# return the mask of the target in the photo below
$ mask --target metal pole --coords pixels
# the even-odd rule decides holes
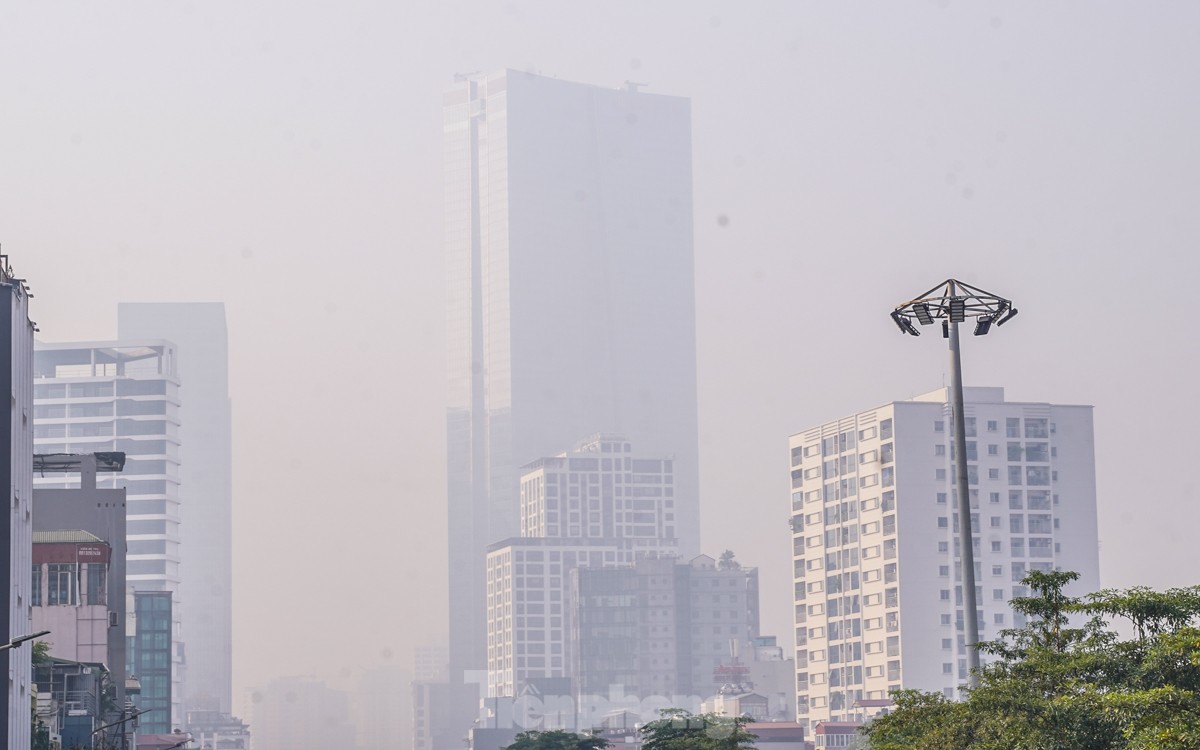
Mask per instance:
[[[951,373],[952,411],[954,430],[955,469],[959,520],[958,525],[962,578],[966,656],[968,672],[967,681],[968,688],[975,688],[978,684],[977,670],[979,666],[977,605],[974,558],[965,427],[965,413],[958,323],[951,320],[948,324]]]

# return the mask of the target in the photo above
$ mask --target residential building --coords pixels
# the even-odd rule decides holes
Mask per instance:
[[[168,340],[176,346],[177,369],[180,374],[180,432],[185,456],[177,471],[186,501],[186,523],[179,526],[181,564],[186,573],[186,593],[177,604],[187,633],[187,668],[183,702],[198,717],[208,717],[211,710],[228,714],[232,709],[232,413],[228,382],[228,339],[224,303],[121,303],[118,307],[118,341]]]
[[[104,573],[106,588],[105,602],[94,601],[90,627],[98,627],[101,619],[106,620],[105,647],[103,654],[93,650],[80,650],[75,637],[56,623],[47,623],[44,629],[51,629],[52,654],[72,660],[103,663],[110,674],[114,693],[113,710],[119,713],[126,705],[126,691],[128,634],[126,564],[126,491],[122,488],[97,488],[97,475],[119,473],[125,465],[125,456],[117,451],[82,455],[58,454],[34,456],[34,467],[39,478],[78,475],[79,486],[71,489],[38,487],[33,490],[33,527],[35,536],[47,540],[67,529],[97,539],[109,551]],[[48,567],[41,570],[41,583],[35,567],[34,587],[44,606],[49,606]],[[34,608],[33,617],[73,618],[74,607],[59,608],[59,612]],[[81,587],[86,601],[91,580],[83,578]],[[98,643],[99,634],[92,636],[93,644]],[[83,542],[83,549],[89,549],[92,543]],[[76,555],[82,559],[93,555]]]
[[[102,662],[83,662],[48,656],[33,666],[33,675],[37,688],[38,706],[36,714],[40,722],[39,734],[43,732],[48,741],[58,739],[58,747],[67,748],[95,747],[96,731],[107,723],[104,697],[110,682],[110,674]],[[28,707],[25,719],[29,724]]]
[[[703,554],[684,564],[673,558],[638,558],[633,565],[620,568],[580,567],[570,575],[568,616],[571,671],[581,703],[587,695],[609,696],[613,690],[642,699],[664,696],[671,704],[698,711],[701,701],[719,693],[725,682],[721,669],[731,654],[746,648],[759,633],[758,588],[757,569],[738,566],[718,567],[714,559]]]
[[[913,688],[952,695],[967,680],[950,416],[945,388],[905,401],[893,402],[809,429],[791,437],[792,519],[795,587],[797,712],[805,723],[860,721],[861,705],[886,698],[890,689]],[[965,421],[981,638],[993,638],[1003,629],[1024,624],[1008,603],[1027,592],[1020,582],[1029,570],[1068,569],[1081,574],[1073,590],[1081,593],[1098,589],[1098,548],[1092,407],[1006,401],[1002,388],[966,388]]]
[[[571,677],[564,610],[570,578],[576,567],[628,567],[643,556],[675,555],[676,498],[673,459],[634,454],[629,439],[617,434],[598,434],[555,456],[541,458],[524,466],[520,482],[520,536],[491,545],[487,557],[488,698],[514,697],[533,680]]]
[[[448,471],[450,656],[451,680],[487,667],[486,558],[489,545],[519,534],[519,468],[592,431],[621,432],[650,454],[673,455],[675,492],[683,499],[675,509],[674,534],[684,555],[698,552],[698,465],[690,108],[688,99],[640,92],[635,85],[611,89],[510,70],[462,77],[444,95],[446,257],[448,273]]]
[[[32,386],[34,324],[29,319],[29,295],[22,280],[15,277],[5,255],[0,255],[0,392],[9,395],[4,401],[8,407],[6,424],[0,431],[0,486],[6,488],[5,510],[0,515],[0,581],[7,613],[0,619],[0,645],[31,633],[30,611],[32,554],[33,397]],[[0,714],[0,736],[9,748],[27,748],[31,742],[30,714],[33,691],[31,672],[31,646],[0,650],[0,681],[4,691]]]
[[[98,536],[82,530],[33,531],[33,572],[30,602],[33,629],[37,632],[50,630],[49,655],[75,662],[108,663],[108,637],[110,629],[108,575],[112,548]],[[117,590],[117,601],[123,600],[124,592]]]
[[[126,576],[128,587],[141,592],[170,592],[173,616],[171,665],[173,706],[168,731],[181,726],[184,719],[182,689],[185,673],[183,626],[178,605],[183,598],[181,568],[180,387],[175,344],[162,340],[76,343],[37,343],[34,359],[34,451],[39,454],[88,454],[119,451],[127,456],[122,473],[103,473],[96,479],[98,489],[124,489],[126,518]],[[33,480],[39,490],[79,488],[81,479],[73,474],[61,475],[48,473]]]
[[[744,664],[748,685],[756,692],[769,698],[769,721],[793,721],[796,715],[795,662],[777,642],[777,636],[761,636],[752,639]]]
[[[189,712],[186,723],[188,728],[187,732],[201,750],[244,750],[250,747],[250,733],[248,725],[244,721],[223,712],[211,710]]]

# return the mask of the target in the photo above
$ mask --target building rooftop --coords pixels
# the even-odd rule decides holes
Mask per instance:
[[[50,531],[33,531],[33,543],[37,544],[54,543],[105,544],[104,540],[84,530],[54,530]]]

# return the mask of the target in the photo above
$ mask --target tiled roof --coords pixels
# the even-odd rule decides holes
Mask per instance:
[[[33,531],[33,543],[104,543],[102,539],[86,531],[80,530],[55,530],[51,531]]]

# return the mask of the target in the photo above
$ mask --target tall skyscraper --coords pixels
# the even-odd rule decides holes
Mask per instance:
[[[945,388],[908,401],[894,402],[798,433],[790,438],[798,712],[800,722],[862,720],[861,701],[885,699],[891,689],[913,688],[953,695],[966,673],[950,415]],[[1003,629],[1023,625],[1008,600],[1027,594],[1020,582],[1029,570],[1071,569],[1081,575],[1073,590],[1082,593],[1099,589],[1098,543],[1092,407],[1005,401],[1002,388],[965,388],[965,420],[981,637],[990,640]]]
[[[9,412],[7,421],[0,433],[0,484],[6,488],[6,511],[0,513],[0,580],[7,612],[0,621],[0,643],[7,644],[11,639],[31,634],[30,608],[32,589],[32,525],[33,429],[32,414],[33,324],[29,319],[29,295],[22,280],[14,277],[5,256],[0,255],[0,393],[8,395]],[[31,741],[31,643],[0,651],[0,682],[3,686],[4,700],[0,710],[0,736],[9,748],[27,748]]]
[[[184,435],[184,456],[179,472],[186,503],[186,522],[180,527],[186,593],[179,605],[187,632],[188,668],[183,697],[189,711],[218,711],[227,715],[232,709],[232,422],[228,380],[228,343],[224,305],[220,303],[121,303],[118,307],[118,338],[122,340],[168,339],[177,345],[182,399],[180,428]]]
[[[639,92],[633,84],[617,89],[573,83],[515,71],[465,77],[444,94],[446,245],[448,280],[448,467],[451,680],[486,666],[485,552],[489,544],[518,535],[518,466],[559,451],[583,434],[621,432],[648,454],[674,456],[674,490],[689,503],[675,509],[675,531],[682,555],[697,553],[699,537],[690,114],[688,99]]]

